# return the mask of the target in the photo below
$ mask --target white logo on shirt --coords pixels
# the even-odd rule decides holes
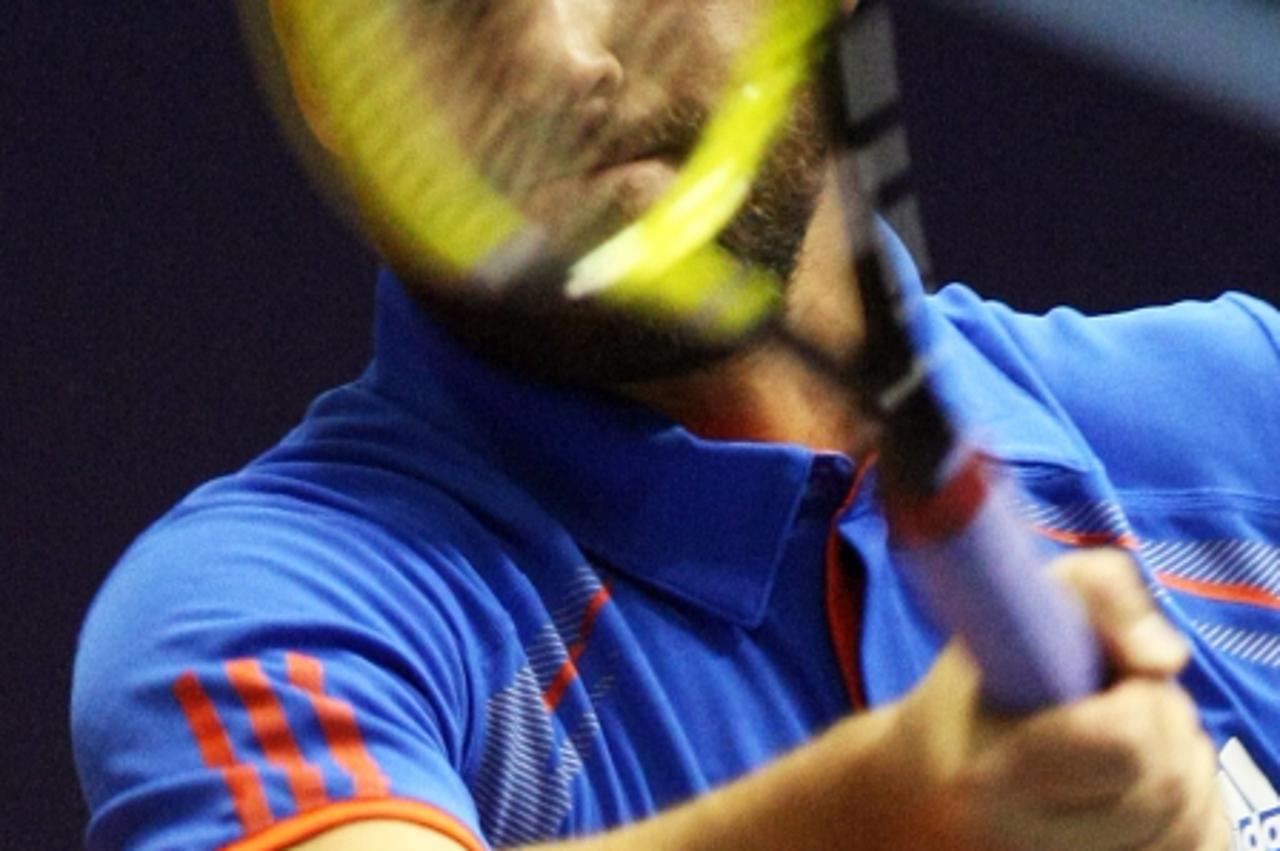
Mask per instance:
[[[1233,827],[1232,851],[1280,851],[1280,796],[1239,741],[1233,738],[1227,742],[1220,754],[1218,780],[1226,805],[1227,814]]]

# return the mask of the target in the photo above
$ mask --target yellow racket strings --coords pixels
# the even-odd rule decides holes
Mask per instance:
[[[539,227],[476,166],[427,81],[440,70],[422,49],[423,0],[301,0],[279,6],[298,42],[312,88],[319,98],[345,176],[361,197],[366,215],[392,250],[417,258],[451,276],[468,277],[515,246],[531,244],[530,233]],[[598,297],[628,310],[659,314],[659,318],[697,324],[708,335],[737,337],[753,329],[777,308],[779,283],[770,272],[742,261],[714,241],[742,206],[773,142],[788,120],[794,95],[812,71],[826,26],[837,13],[837,0],[773,0],[758,20],[756,34],[737,58],[728,84],[689,159],[672,184],[652,207],[570,267],[568,286],[570,295]]]
[[[424,65],[427,55],[412,41],[421,12],[417,0],[304,0],[286,5],[315,91],[323,98],[324,116],[338,149],[337,158],[348,180],[378,217],[375,226],[400,251],[424,257],[450,274],[465,275],[515,237],[527,224],[523,215],[506,197],[494,190],[473,164],[441,110],[430,108],[433,98],[426,85],[432,70]]]

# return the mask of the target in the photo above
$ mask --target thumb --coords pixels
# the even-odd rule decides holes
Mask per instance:
[[[1124,552],[1112,549],[1098,549],[1069,554],[1055,561],[1052,567],[1054,575],[1072,588],[1081,597],[1116,674],[1132,676],[1170,677],[1177,674],[1189,660],[1190,650],[1187,640],[1177,632],[1160,611],[1144,584],[1135,562]]]

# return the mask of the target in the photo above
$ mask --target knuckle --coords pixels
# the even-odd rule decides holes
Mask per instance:
[[[1161,839],[1152,846],[1157,851],[1202,851],[1226,849],[1230,842],[1229,827],[1225,817],[1218,812],[1209,802],[1190,802],[1199,806],[1183,806]]]
[[[1089,721],[1093,729],[1096,755],[1101,769],[1111,773],[1118,781],[1129,785],[1136,784],[1155,769],[1158,755],[1167,736],[1158,735],[1153,719],[1159,718],[1160,714],[1156,704],[1158,700],[1151,683],[1135,680],[1120,687],[1112,700],[1107,702]]]
[[[1181,772],[1165,769],[1153,778],[1151,793],[1154,814],[1166,820],[1173,820],[1188,810],[1193,802],[1193,798],[1190,778]]]

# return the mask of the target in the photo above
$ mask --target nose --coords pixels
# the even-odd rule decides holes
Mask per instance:
[[[613,0],[522,0],[528,7],[524,32],[518,35],[523,60],[520,64],[528,75],[521,88],[528,98],[543,99],[549,96],[580,104],[594,100],[607,100],[621,88],[624,78],[623,66],[609,46]]]
[[[608,26],[610,19],[610,0],[551,0],[558,10],[563,33],[566,60],[565,79],[571,92],[583,98],[595,96],[607,97],[617,91],[623,80],[623,68],[616,55],[609,49]]]

